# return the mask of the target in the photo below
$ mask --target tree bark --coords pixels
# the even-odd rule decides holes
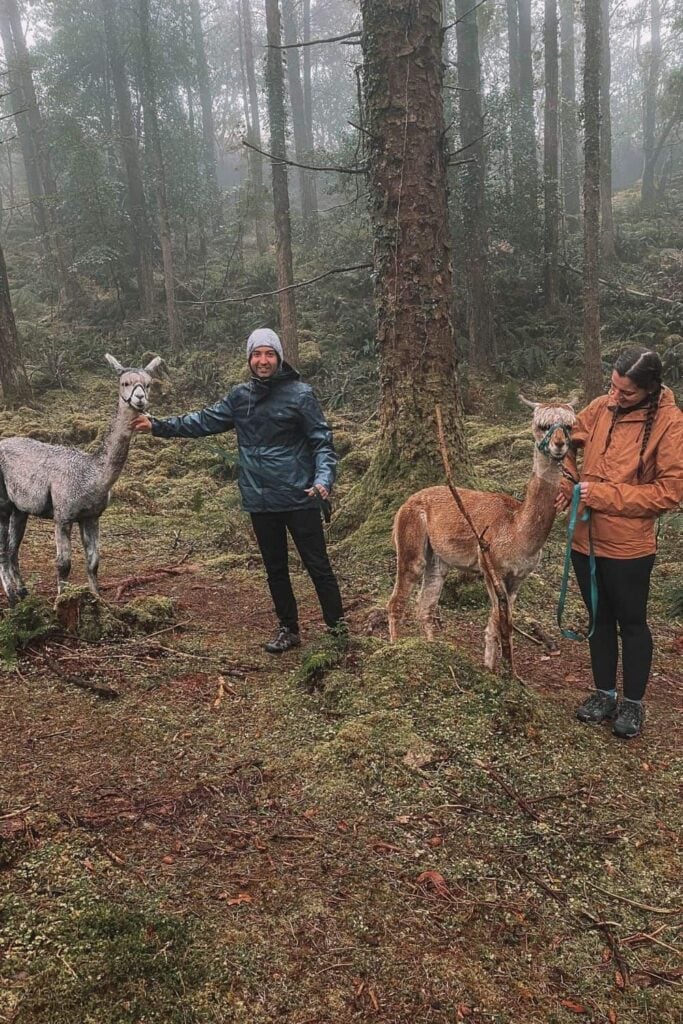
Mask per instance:
[[[103,21],[106,47],[116,102],[119,126],[121,152],[126,183],[129,226],[132,254],[137,276],[139,309],[144,316],[150,314],[154,309],[153,242],[140,166],[138,147],[131,100],[116,21],[115,0],[102,0]]]
[[[22,362],[20,345],[12,305],[4,253],[0,245],[0,384],[2,388],[5,406],[13,406],[26,399],[30,390]]]
[[[643,107],[643,169],[641,189],[641,202],[644,210],[652,210],[656,200],[655,175],[658,155],[655,138],[657,110],[657,97],[660,79],[662,54],[661,45],[661,21],[660,0],[650,0],[650,37],[649,52],[646,64]]]
[[[442,476],[435,417],[435,405],[440,404],[444,413],[446,438],[460,469],[467,461],[451,306],[452,270],[443,115],[440,0],[361,0],[363,71],[369,165],[370,209],[374,240],[375,296],[379,358],[381,451],[386,472],[430,480]]]
[[[311,77],[311,47],[307,45],[303,47],[303,98],[304,110],[308,139],[308,150],[312,153],[314,149],[313,132],[312,84]],[[302,15],[303,28],[302,35],[302,41],[306,43],[310,42],[311,34],[311,5],[310,0],[303,0]]]
[[[249,105],[251,114],[251,127],[248,133],[248,141],[259,149],[263,149],[261,138],[259,105],[255,71],[250,7],[249,0],[241,0],[241,9],[244,49],[244,56],[248,88]],[[254,208],[254,227],[258,252],[264,255],[268,246],[267,230],[264,220],[264,202],[265,194],[262,156],[258,153],[250,150],[249,161],[253,192]]]
[[[300,67],[299,51],[296,47],[288,51],[286,60],[295,148],[295,158],[298,163],[310,163],[312,155],[310,151]],[[319,239],[319,231],[317,201],[317,189],[315,181],[315,173],[299,167],[299,177],[304,238],[307,243],[316,245]],[[283,27],[285,44],[298,42],[296,18],[292,0],[282,0]]]
[[[579,229],[580,209],[580,187],[578,155],[577,106],[576,101],[574,0],[560,0],[561,22],[561,88],[562,94],[561,115],[562,170],[565,222],[567,231],[574,232]]]
[[[555,310],[559,304],[559,280],[558,257],[559,235],[559,154],[558,81],[558,31],[557,0],[545,0],[544,33],[545,95],[544,120],[544,286],[545,302],[548,309]]]
[[[517,128],[519,136],[518,201],[520,217],[520,236],[528,247],[534,247],[538,238],[539,212],[538,208],[539,182],[534,109],[534,90],[531,39],[531,0],[518,0],[519,80],[519,118]]]
[[[197,81],[202,115],[203,161],[209,196],[211,223],[214,231],[219,227],[222,217],[220,197],[217,177],[215,135],[213,112],[213,100],[211,88],[210,75],[206,54],[199,0],[190,0],[190,9]]]
[[[44,208],[46,225],[51,236],[51,249],[53,250],[60,295],[69,300],[77,298],[80,292],[77,282],[68,270],[69,261],[66,252],[66,246],[61,232],[57,208],[57,185],[52,170],[48,146],[45,137],[42,115],[38,105],[28,51],[16,0],[2,0],[3,12],[9,23],[21,88],[22,103],[26,108],[28,126],[45,202]]]
[[[455,4],[460,123],[461,147],[467,147],[468,156],[472,162],[463,167],[462,190],[462,214],[467,255],[466,268],[468,295],[467,319],[470,361],[481,368],[492,368],[497,357],[492,313],[493,305],[488,272],[488,231],[485,192],[485,168],[484,121],[482,109],[480,53],[476,11],[472,11],[472,0],[456,0]]]
[[[140,37],[142,68],[142,98],[146,144],[150,147],[155,176],[159,238],[162,256],[169,341],[172,347],[177,348],[182,341],[181,328],[174,297],[174,264],[172,238],[166,188],[166,179],[158,116],[156,90],[156,78],[151,50],[149,0],[139,0]]]
[[[602,391],[602,373],[600,341],[599,273],[600,269],[599,249],[600,227],[599,223],[600,207],[600,92],[602,33],[600,5],[594,0],[584,0],[585,38],[584,81],[584,149],[585,159],[584,182],[584,259],[583,294],[584,392],[589,401]]]
[[[283,51],[278,48],[281,44],[281,30],[278,0],[266,0],[267,39],[268,45],[266,74],[270,131],[270,152],[282,160],[286,159],[286,121],[284,99]],[[287,165],[274,159],[271,164],[274,218],[276,235],[276,272],[278,288],[289,288],[293,283],[293,270]],[[298,347],[295,293],[292,289],[281,292],[278,296],[280,331],[286,360],[295,367],[298,363]]]
[[[602,59],[601,64],[601,123],[600,127],[601,159],[601,182],[600,186],[601,204],[601,256],[604,263],[611,263],[616,259],[615,236],[612,203],[612,151],[611,128],[611,61],[610,30],[610,0],[601,0]]]

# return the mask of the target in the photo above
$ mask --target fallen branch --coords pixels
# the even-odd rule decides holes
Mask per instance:
[[[621,895],[607,890],[587,880],[586,884],[592,888],[614,899],[648,912],[665,915],[678,915],[683,913],[683,907],[675,908],[666,908],[656,907],[640,903]]]
[[[477,541],[480,551],[480,560],[483,572],[489,581],[495,593],[498,605],[502,658],[510,677],[514,675],[514,667],[512,649],[512,623],[510,607],[507,593],[494,568],[488,553],[489,545],[484,540],[483,533],[480,535],[464,505],[457,489],[453,484],[440,406],[436,405],[435,411],[440,448],[449,489],[459,509]]]
[[[649,293],[645,293],[601,278],[598,278],[600,284],[607,288],[620,294],[624,293],[644,300],[659,302],[670,305],[680,305],[680,301]],[[570,271],[579,276],[583,276],[583,272],[572,266],[567,264],[559,264],[560,268]]]
[[[268,44],[268,48],[283,50],[294,48],[300,48],[310,46],[343,41],[350,39],[357,39],[362,35],[361,31],[353,31],[342,35],[286,44]]]
[[[144,575],[140,575],[130,576],[120,580],[110,581],[100,585],[100,589],[112,589],[116,587],[115,600],[120,600],[126,590],[155,581],[160,577],[167,575],[176,575],[180,574],[180,568],[193,552],[193,546],[191,546],[182,558],[176,563],[171,566],[157,568]]]
[[[541,820],[541,816],[531,807],[527,800],[523,797],[497,772],[493,768],[478,760],[474,760],[473,763],[482,770],[499,785],[514,802],[530,817],[537,822]]]
[[[628,985],[630,974],[629,966],[623,956],[618,938],[612,932],[610,927],[616,923],[596,918],[586,910],[581,910],[579,916],[590,922],[590,927],[600,930],[603,934],[611,950],[616,965],[622,977],[624,988]]]
[[[119,692],[110,687],[94,684],[87,680],[79,678],[62,675],[61,678],[66,682],[78,688],[91,692],[97,696],[106,699],[116,699],[120,696]]]

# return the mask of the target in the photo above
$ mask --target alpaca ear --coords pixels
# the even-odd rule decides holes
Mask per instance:
[[[153,375],[157,368],[162,365],[163,361],[162,357],[157,356],[152,359],[143,370],[150,375]]]
[[[579,399],[580,398],[576,397],[572,399],[571,399],[569,403],[568,403],[570,407],[574,410],[576,410],[576,409],[579,404]]]
[[[525,405],[530,408],[535,410],[541,404],[536,402],[531,401],[525,398],[523,395],[519,394],[518,396],[520,401]]]
[[[125,368],[123,366],[118,360],[108,353],[105,353],[105,359],[109,364],[119,376],[123,373]]]

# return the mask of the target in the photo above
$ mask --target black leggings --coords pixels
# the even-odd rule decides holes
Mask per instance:
[[[590,641],[591,665],[596,688],[607,690],[615,689],[618,657],[618,631],[621,636],[624,697],[633,700],[641,700],[645,692],[651,667],[653,646],[651,634],[646,620],[650,578],[656,555],[651,555],[632,559],[595,558],[598,589],[598,604],[594,634]],[[572,562],[584,602],[590,612],[590,581],[589,556],[572,551]]]
[[[320,512],[315,508],[272,513],[257,513],[250,516],[266,569],[269,588],[280,624],[298,633],[298,612],[288,570],[288,553],[287,530],[291,534],[303,563],[315,587],[321,607],[325,623],[330,627],[337,625],[343,614],[342,602],[337,581],[329,562]]]

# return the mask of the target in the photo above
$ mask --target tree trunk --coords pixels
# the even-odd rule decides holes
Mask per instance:
[[[295,367],[298,363],[298,346],[295,295],[290,287],[293,283],[293,269],[287,167],[286,163],[273,160],[271,164],[274,216],[276,236],[276,268],[278,289],[290,288],[278,295],[280,330],[286,360]],[[283,51],[278,48],[281,44],[280,14],[277,0],[266,0],[267,38],[268,45],[266,70],[268,105],[270,126],[270,151],[276,157],[286,160],[286,123],[284,99]]]
[[[0,384],[2,388],[5,406],[12,406],[18,404],[28,396],[29,386],[22,363],[19,340],[12,306],[6,266],[2,248],[0,245]]]
[[[374,239],[375,297],[379,356],[381,449],[386,472],[434,481],[443,475],[435,422],[435,405],[441,404],[448,443],[460,469],[467,461],[451,306],[452,286],[451,238],[449,225],[443,113],[440,0],[361,0],[363,71],[369,165],[370,208]]]
[[[28,50],[16,0],[2,0],[3,13],[9,23],[21,88],[22,101],[26,109],[29,132],[41,183],[43,196],[47,199],[45,206],[45,221],[51,236],[60,294],[67,299],[75,299],[81,294],[77,282],[68,270],[69,263],[56,209],[57,197],[57,186],[52,170],[48,146],[45,139],[43,122],[36,95]]]
[[[155,74],[150,42],[150,25],[149,0],[139,0],[141,58],[142,62],[142,100],[146,143],[150,148],[155,175],[159,236],[161,246],[169,340],[172,347],[177,348],[181,342],[181,327],[175,303],[174,292],[174,275],[172,239],[166,189],[165,167],[164,163],[158,118]]]
[[[115,0],[102,0],[103,21],[106,46],[117,108],[121,150],[126,181],[131,247],[137,277],[139,309],[144,316],[150,314],[154,308],[153,251],[153,242],[143,184],[130,93],[116,25]]]
[[[578,157],[577,113],[575,71],[575,35],[574,0],[560,0],[561,22],[561,86],[562,94],[561,117],[562,170],[565,221],[567,230],[572,233],[578,230],[580,214],[580,187]]]
[[[538,206],[539,184],[534,107],[534,91],[531,37],[531,0],[518,0],[519,78],[519,93],[520,97],[519,118],[517,129],[519,133],[519,152],[521,164],[519,171],[518,207],[520,215],[520,236],[528,247],[533,248],[537,243],[539,214]]]
[[[655,141],[657,106],[657,98],[661,69],[661,16],[659,0],[650,0],[650,37],[649,52],[646,62],[643,108],[643,153],[644,159],[641,190],[641,200],[644,210],[652,210],[656,200],[655,176],[658,154]]]
[[[287,52],[286,59],[295,148],[295,160],[300,163],[310,163],[310,150],[301,78],[299,52],[296,47]],[[299,176],[304,239],[309,244],[316,245],[319,239],[319,231],[317,201],[317,189],[315,181],[315,173],[299,167]],[[296,18],[292,0],[282,0],[283,24],[285,44],[298,42]]]
[[[45,212],[42,185],[35,150],[33,146],[26,109],[27,103],[23,95],[22,83],[9,20],[5,4],[0,3],[0,30],[8,75],[9,93],[8,98],[15,121],[25,174],[32,219],[42,238],[43,248],[46,256],[51,257],[51,249]]]
[[[611,129],[611,64],[610,27],[610,0],[601,0],[602,59],[601,64],[601,123],[600,127],[601,157],[601,178],[600,185],[601,207],[601,255],[604,262],[611,263],[616,259],[615,234],[612,205],[612,152]]]
[[[479,40],[476,13],[472,9],[472,0],[455,0],[457,50],[458,96],[460,116],[461,146],[467,147],[467,156],[473,161],[462,168],[462,212],[467,255],[466,268],[468,291],[467,319],[470,361],[481,368],[492,368],[495,363],[496,351],[492,313],[493,303],[489,284],[488,261],[488,233],[485,194],[485,169],[484,120],[482,110]]]
[[[308,140],[307,148],[309,152],[314,153],[313,131],[312,90],[311,75],[311,47],[307,45],[303,47],[303,99],[304,111]],[[306,43],[310,42],[311,34],[310,0],[303,0],[302,16],[303,26],[302,41]]]
[[[545,0],[544,33],[545,95],[544,122],[544,290],[546,307],[554,311],[559,305],[559,282],[558,257],[559,235],[559,163],[558,84],[558,31],[557,0]]]
[[[199,0],[190,0],[190,9],[194,47],[196,72],[202,116],[203,163],[209,193],[211,222],[214,232],[220,224],[222,217],[217,175],[214,119],[213,114],[213,101],[211,89],[209,68],[206,56]]]
[[[584,392],[589,401],[602,391],[602,373],[600,341],[599,273],[600,269],[599,251],[600,179],[600,89],[601,67],[601,6],[594,0],[584,0],[585,38],[584,81],[584,148],[585,160],[584,183],[584,258],[583,293]]]
[[[258,99],[254,60],[250,7],[249,0],[241,0],[241,10],[244,45],[244,55],[248,87],[249,103],[251,114],[251,129],[248,135],[248,142],[260,149],[262,148]],[[250,150],[249,160],[254,202],[254,225],[258,252],[262,254],[266,252],[268,245],[267,229],[264,220],[264,204],[265,194],[263,168],[263,159],[259,153]]]

